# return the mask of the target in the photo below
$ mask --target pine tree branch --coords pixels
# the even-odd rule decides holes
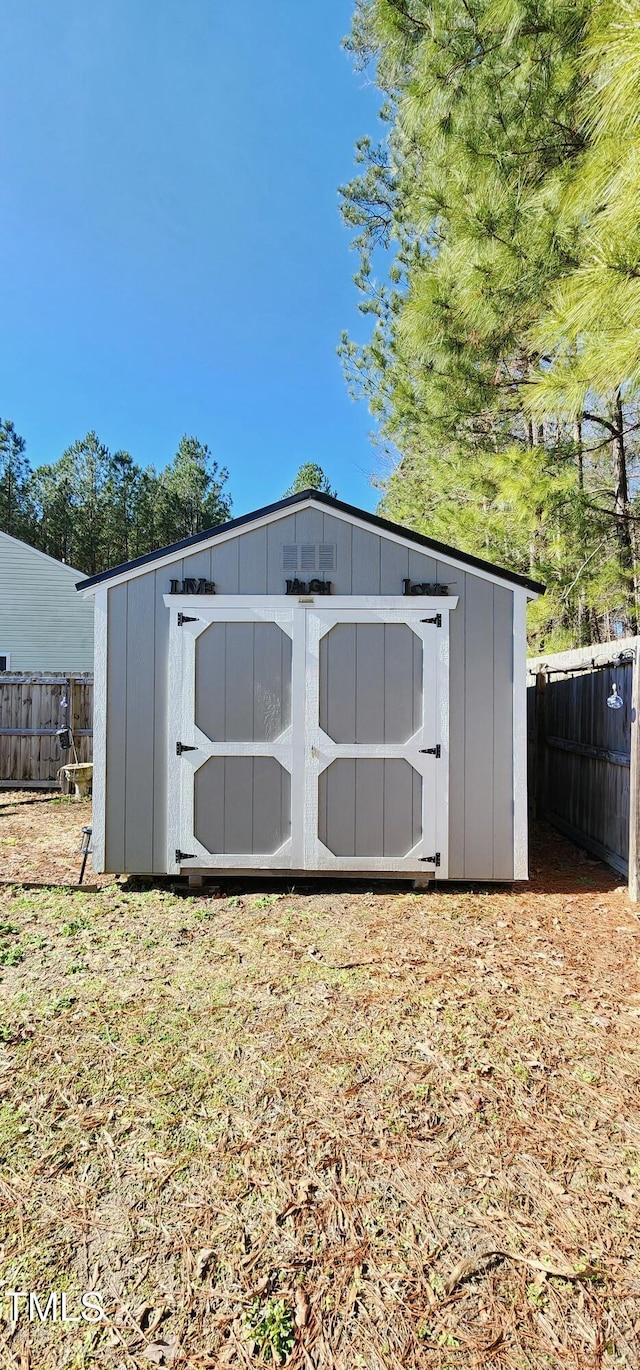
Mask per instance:
[[[402,0],[387,0],[387,3],[391,9],[395,10],[397,14],[409,24],[419,31],[425,33],[429,33],[429,26],[409,13]]]
[[[561,597],[563,601],[567,602],[569,595],[579,580],[582,574],[586,568],[594,558],[606,545],[606,539],[603,539],[581,565],[573,580],[570,584],[562,593]]]
[[[613,519],[617,522],[636,522],[640,523],[640,516],[625,512],[618,512],[606,509],[587,501],[585,501],[586,507],[590,508]]]
[[[611,433],[613,437],[618,438],[623,436],[623,432],[620,428],[601,416],[597,416],[583,410],[582,418],[586,421],[598,424],[606,428]]]

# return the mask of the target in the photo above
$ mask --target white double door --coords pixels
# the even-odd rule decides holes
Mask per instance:
[[[411,871],[446,876],[448,828],[448,617],[455,598],[337,598],[304,602],[283,596],[238,597],[166,596],[170,612],[168,776],[168,869]]]

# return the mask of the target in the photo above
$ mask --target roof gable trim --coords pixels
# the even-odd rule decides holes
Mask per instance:
[[[104,581],[115,585],[136,577],[152,569],[160,569],[190,554],[191,549],[206,549],[231,539],[250,529],[257,529],[280,519],[290,512],[294,513],[312,507],[369,531],[373,531],[411,549],[417,547],[445,562],[464,570],[469,569],[482,578],[498,583],[505,583],[525,588],[532,599],[544,592],[544,585],[431,539],[424,535],[350,505],[318,491],[304,491],[221,525],[215,529],[208,530],[109,570],[78,582],[76,588],[86,594],[93,593],[93,588]]]

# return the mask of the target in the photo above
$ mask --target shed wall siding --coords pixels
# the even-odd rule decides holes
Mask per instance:
[[[74,588],[81,573],[0,532],[0,654],[10,654],[10,671],[41,671],[84,672],[93,670],[93,603],[82,599]]]
[[[335,594],[402,594],[402,579],[443,582],[460,600],[450,617],[450,879],[508,880],[513,877],[512,711],[513,705],[513,593],[509,589],[374,533],[313,508],[283,517],[265,527],[244,533],[218,546],[203,550],[109,590],[109,633],[106,869],[113,871],[162,872],[166,869],[166,728],[169,613],[162,602],[171,578],[204,577],[214,581],[218,594],[283,594],[286,576],[282,569],[282,544],[330,542],[337,545],[336,571],[327,574]]]

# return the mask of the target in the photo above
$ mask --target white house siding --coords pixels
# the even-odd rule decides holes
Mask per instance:
[[[445,583],[460,602],[450,617],[450,879],[509,880],[514,876],[513,801],[513,593],[509,586],[444,561],[318,509],[304,509],[195,552],[159,569],[152,569],[108,590],[108,651],[105,869],[112,872],[161,873],[166,869],[166,719],[169,613],[163,602],[171,578],[204,577],[215,582],[218,594],[282,594],[285,588],[281,557],[283,543],[337,543],[337,569],[329,574],[335,595],[402,594],[402,578]]]
[[[7,534],[0,532],[0,655],[9,654],[9,671],[87,672],[93,670],[93,601],[83,601],[74,588],[82,573],[49,557]]]

